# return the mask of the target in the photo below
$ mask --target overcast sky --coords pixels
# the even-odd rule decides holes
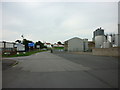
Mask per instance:
[[[64,42],[64,41],[74,37],[85,38],[89,38],[87,39],[92,40],[93,31],[99,27],[105,28],[104,29],[106,34],[107,33],[117,33],[118,31],[118,3],[116,2],[3,2],[2,5],[2,40],[9,41],[14,41],[18,39],[22,40],[21,35],[23,34],[26,39],[31,40],[35,42],[39,40],[43,42],[43,41],[53,43],[60,41]]]

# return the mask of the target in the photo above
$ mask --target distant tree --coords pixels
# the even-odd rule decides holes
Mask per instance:
[[[60,41],[56,43],[58,44],[63,44],[60,42]]]
[[[21,43],[21,40],[16,40],[15,42]]]
[[[35,43],[35,47],[38,45],[40,45],[40,49],[44,48],[45,47],[43,43],[40,41],[39,41]]]
[[[25,46],[25,51],[28,51],[29,50],[28,43],[34,43],[32,41],[25,39],[23,39],[23,43]]]

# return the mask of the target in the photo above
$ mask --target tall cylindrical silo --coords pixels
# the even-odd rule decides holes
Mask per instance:
[[[102,29],[101,27],[97,29],[93,32],[93,41],[95,41],[95,37],[100,35],[104,35],[104,29]]]
[[[103,46],[103,42],[107,41],[106,40],[106,39],[104,35],[98,35],[100,36],[96,36],[95,39],[95,48],[102,48]]]

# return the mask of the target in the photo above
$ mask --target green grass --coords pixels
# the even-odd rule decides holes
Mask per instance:
[[[54,49],[64,49],[64,47],[54,47]]]
[[[29,56],[36,53],[45,51],[47,50],[38,50],[36,51],[31,51],[24,53],[26,54],[22,53],[21,53],[13,55],[2,55],[2,57],[16,57],[25,56]]]

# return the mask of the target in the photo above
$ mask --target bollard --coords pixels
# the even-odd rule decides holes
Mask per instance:
[[[51,53],[53,53],[53,50],[51,48]]]

